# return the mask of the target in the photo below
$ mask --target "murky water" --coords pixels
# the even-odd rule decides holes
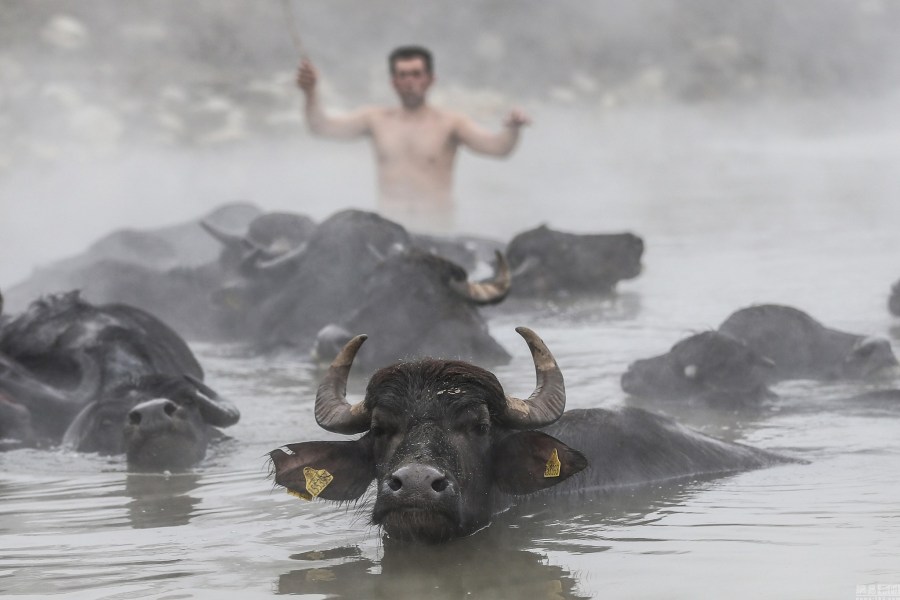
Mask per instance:
[[[239,404],[244,417],[193,473],[176,475],[127,474],[123,459],[21,449],[0,456],[0,593],[41,596],[61,592],[72,598],[149,598],[263,597],[288,593],[310,598],[855,598],[857,584],[900,583],[900,406],[849,403],[845,399],[866,386],[792,381],[776,388],[782,398],[771,407],[748,414],[698,412],[655,406],[706,432],[800,457],[809,463],[516,509],[473,537],[439,548],[407,550],[387,543],[367,521],[367,504],[346,506],[303,502],[272,488],[265,453],[283,443],[333,437],[317,429],[311,412],[317,373],[297,356],[250,357],[237,347],[195,345],[212,385]],[[889,133],[808,135],[691,136],[691,125],[674,118],[630,145],[604,146],[603,140],[616,132],[615,124],[593,125],[597,145],[585,143],[564,158],[547,146],[524,144],[514,171],[521,177],[491,177],[508,166],[463,159],[458,229],[505,235],[547,221],[559,228],[587,231],[633,230],[646,240],[645,273],[608,300],[545,307],[539,311],[491,312],[491,330],[515,358],[496,372],[510,393],[529,393],[534,369],[514,326],[525,323],[540,333],[556,355],[566,375],[570,407],[619,406],[627,401],[617,381],[628,362],[662,352],[691,332],[717,326],[732,311],[755,302],[795,304],[831,326],[900,338],[884,303],[891,283],[900,276],[900,177],[895,167],[900,154]]]

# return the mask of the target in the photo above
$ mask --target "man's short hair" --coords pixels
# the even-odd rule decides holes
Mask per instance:
[[[407,60],[416,58],[420,58],[423,60],[426,70],[429,75],[433,74],[433,59],[432,54],[426,47],[411,45],[409,46],[402,46],[393,50],[389,56],[389,70],[392,75],[394,72],[395,63],[399,60]]]

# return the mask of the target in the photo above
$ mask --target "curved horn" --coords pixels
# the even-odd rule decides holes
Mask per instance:
[[[200,413],[206,423],[218,427],[226,427],[236,424],[240,418],[240,412],[237,407],[210,388],[203,382],[191,375],[183,374],[184,378],[196,388],[198,393],[195,395]]]
[[[451,280],[450,285],[453,290],[463,297],[477,304],[489,305],[498,303],[506,297],[511,287],[511,274],[509,265],[503,253],[496,250],[496,270],[493,279],[473,283],[468,281]]]
[[[333,433],[348,434],[360,433],[368,430],[371,422],[371,415],[362,402],[351,406],[346,400],[346,383],[352,363],[360,347],[367,338],[367,335],[358,335],[348,342],[333,361],[318,389],[314,410],[317,423],[324,429]]]
[[[515,331],[524,338],[528,345],[534,362],[536,375],[536,388],[527,400],[522,400],[508,395],[505,413],[498,419],[506,426],[517,429],[534,429],[548,425],[559,419],[565,409],[565,388],[563,376],[555,359],[539,336],[529,328],[517,327]]]
[[[285,265],[292,263],[305,254],[308,243],[302,243],[296,247],[280,254],[267,257],[256,261],[255,267],[261,271],[271,271],[279,269]]]
[[[246,241],[244,237],[242,236],[227,232],[219,228],[204,220],[200,220],[200,225],[207,233],[226,247],[231,248],[235,247],[239,248],[244,247]]]

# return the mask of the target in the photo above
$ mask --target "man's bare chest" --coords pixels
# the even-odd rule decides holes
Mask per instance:
[[[409,120],[394,118],[387,118],[376,123],[372,130],[372,136],[376,152],[382,161],[393,161],[433,163],[451,160],[456,149],[456,141],[451,124],[437,119]]]

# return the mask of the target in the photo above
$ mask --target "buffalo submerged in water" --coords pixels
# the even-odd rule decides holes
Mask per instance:
[[[741,340],[716,331],[706,331],[691,336],[678,342],[666,353],[632,362],[621,378],[621,387],[627,393],[638,398],[695,403],[701,406],[731,407],[753,405],[776,395],[767,388],[775,365],[773,361],[761,355]]]
[[[525,400],[507,396],[493,373],[461,361],[429,359],[393,365],[377,371],[370,379],[363,402],[351,406],[345,399],[346,382],[353,360],[366,336],[358,336],[349,342],[334,361],[318,390],[315,406],[316,422],[328,431],[346,435],[365,433],[359,439],[348,441],[314,441],[291,444],[270,452],[275,481],[299,497],[344,501],[359,499],[374,479],[377,488],[371,519],[391,538],[415,542],[435,543],[466,536],[490,524],[492,515],[516,502],[518,495],[612,489],[704,474],[721,474],[789,462],[787,458],[765,451],[712,438],[684,427],[667,418],[631,407],[617,412],[603,409],[564,411],[566,399],[562,372],[542,340],[528,328],[517,328],[531,350],[538,380],[534,393]]]
[[[5,408],[15,407],[18,411],[0,410],[0,416],[13,424],[0,429],[13,429],[26,445],[63,443],[74,450],[126,455],[130,467],[145,470],[185,469],[203,458],[214,427],[228,427],[239,420],[239,410],[202,383],[203,370],[184,341],[164,323],[136,307],[118,304],[94,306],[73,292],[39,299],[5,325],[0,336],[0,392]]]
[[[517,234],[509,243],[506,250],[513,276],[511,298],[554,299],[572,296],[606,295],[612,293],[619,281],[637,277],[642,272],[643,240],[632,233],[606,234],[576,234],[552,230],[544,224],[534,229]]]
[[[775,381],[794,379],[837,380],[862,380],[896,376],[900,371],[900,366],[888,340],[882,337],[860,335],[827,327],[806,313],[790,306],[764,304],[749,307],[736,311],[720,325],[718,331],[744,341],[753,350],[773,361],[775,368],[770,371],[770,380]]]
[[[722,407],[748,406],[776,397],[768,385],[792,379],[835,380],[876,380],[897,375],[899,367],[889,341],[884,338],[854,334],[826,327],[806,313],[793,307],[777,305],[757,305],[738,310],[728,317],[717,330],[692,335],[676,343],[666,354],[632,362],[620,380],[623,391],[636,397],[669,401],[684,401]]]

